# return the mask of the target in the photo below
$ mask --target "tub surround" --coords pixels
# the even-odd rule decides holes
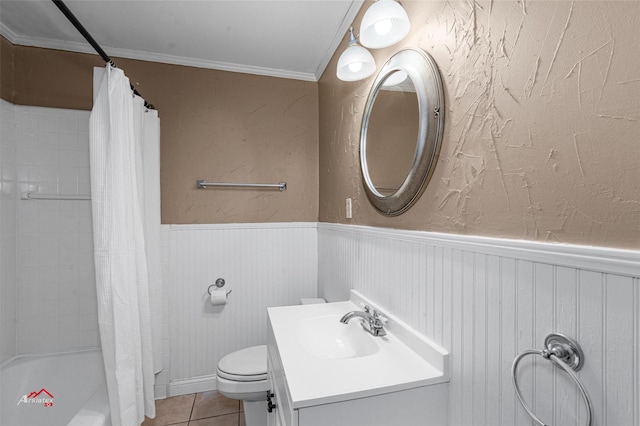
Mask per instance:
[[[17,271],[16,267],[17,259],[17,215],[16,206],[17,200],[16,169],[15,163],[16,151],[15,105],[0,99],[0,107],[1,111],[0,120],[0,203],[0,364],[14,356],[17,352],[17,331],[16,327],[17,299]]]
[[[21,200],[20,193],[30,191],[47,194],[89,194],[89,112],[83,111],[13,105],[2,100],[3,115],[2,120],[3,150],[2,213],[3,235],[2,242],[2,341],[3,361],[17,354],[66,351],[99,347],[99,342],[92,234],[91,201]],[[14,139],[5,138],[13,130]],[[16,331],[13,336],[8,328],[13,326]],[[9,171],[13,172],[13,180],[3,179],[10,177]],[[3,113],[10,110],[12,115]]]

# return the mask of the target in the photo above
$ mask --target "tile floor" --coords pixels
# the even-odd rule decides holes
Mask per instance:
[[[146,418],[141,426],[164,426],[168,425],[177,426],[244,426],[244,415],[241,402],[224,397],[216,391],[210,391],[201,393],[176,396],[156,401],[156,417],[152,419]]]

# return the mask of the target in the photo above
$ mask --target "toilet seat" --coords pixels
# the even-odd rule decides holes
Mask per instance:
[[[217,369],[218,377],[233,381],[246,382],[253,382],[267,379],[267,349],[266,345],[259,345],[242,349],[227,355],[220,360]]]
[[[237,375],[228,373],[218,369],[217,372],[218,377],[220,377],[232,381],[247,382],[251,382],[263,380],[267,379],[267,374],[255,375]]]

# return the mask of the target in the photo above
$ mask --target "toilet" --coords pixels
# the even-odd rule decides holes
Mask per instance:
[[[243,400],[246,426],[266,425],[266,403],[267,397],[266,393],[269,388],[269,382],[267,378],[267,345],[260,345],[242,349],[224,356],[217,365],[217,391],[229,399]]]
[[[218,392],[228,398],[243,401],[245,420],[245,426],[263,426],[267,424],[267,412],[266,408],[267,392],[270,388],[267,373],[267,345],[259,345],[242,349],[224,356],[218,363],[216,380]],[[325,303],[325,299],[317,298],[304,298],[299,301],[302,305],[311,304]]]

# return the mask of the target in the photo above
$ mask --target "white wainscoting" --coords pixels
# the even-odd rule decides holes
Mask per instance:
[[[317,290],[317,223],[266,223],[262,224],[200,225],[170,225],[168,255],[170,266],[168,289],[169,300],[170,374],[167,396],[214,389],[216,366],[221,357],[240,348],[266,343],[267,307],[298,304],[301,297],[316,297]],[[222,277],[226,280],[225,289],[232,290],[226,305],[213,307],[208,301],[207,287]]]
[[[318,225],[319,295],[330,301],[346,300],[350,289],[356,289],[449,350],[451,354],[450,426],[475,425],[532,425],[517,402],[511,380],[510,370],[514,357],[526,349],[542,349],[544,337],[553,331],[576,338],[585,352],[586,365],[578,374],[593,402],[594,425],[640,426],[640,252],[416,232],[322,223]],[[549,425],[585,425],[585,408],[578,392],[568,376],[538,356],[528,356],[519,365],[521,386],[535,413]]]

